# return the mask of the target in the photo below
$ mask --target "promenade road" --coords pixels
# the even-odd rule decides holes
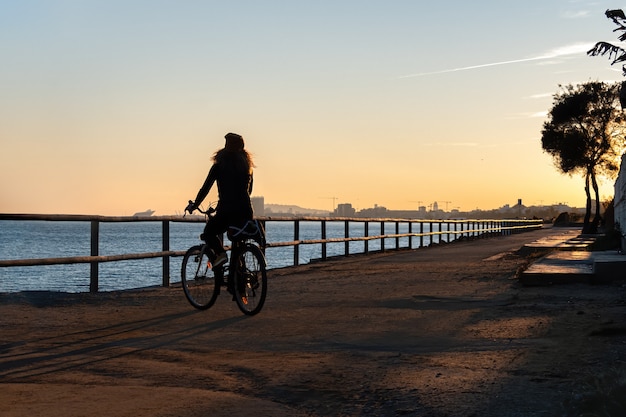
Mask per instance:
[[[17,293],[0,295],[0,416],[94,416],[163,417],[314,416],[569,416],[599,390],[586,383],[612,384],[614,373],[623,372],[626,351],[625,290],[622,282],[599,286],[580,284],[525,288],[518,283],[515,275],[533,259],[518,250],[527,242],[562,232],[554,227],[521,234],[440,245],[435,247],[345,258],[269,272],[269,295],[264,310],[255,317],[244,317],[225,294],[207,311],[193,310],[178,287],[96,294]]]

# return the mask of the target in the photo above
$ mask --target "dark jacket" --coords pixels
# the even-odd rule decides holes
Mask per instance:
[[[253,185],[253,176],[251,168],[244,152],[237,152],[222,150],[216,154],[214,162],[203,185],[199,191],[195,201],[197,204],[203,200],[209,192],[215,182],[217,183],[219,198],[216,209],[217,213],[220,217],[225,216],[229,218],[241,220],[251,219],[253,215],[250,197]]]

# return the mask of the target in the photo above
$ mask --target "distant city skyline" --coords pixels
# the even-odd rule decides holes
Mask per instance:
[[[528,207],[548,208],[549,207],[577,210],[584,210],[584,207],[572,206],[566,203],[528,205],[524,204],[523,199],[519,199],[513,204],[505,203],[498,206],[489,208],[477,208],[466,210],[450,207],[448,208],[439,206],[439,202],[434,202],[427,206],[422,205],[414,208],[410,208],[402,210],[394,209],[389,209],[383,205],[375,205],[371,207],[356,208],[349,203],[341,203],[331,210],[326,210],[322,208],[306,207],[300,206],[296,204],[282,204],[264,203],[264,210],[278,211],[285,210],[296,213],[313,211],[317,212],[332,213],[343,215],[348,213],[342,213],[342,210],[347,210],[355,212],[379,209],[389,211],[404,211],[427,212],[431,213],[436,212],[452,213],[459,212],[488,211],[507,210],[517,206]],[[258,201],[263,200],[263,197],[254,197]],[[256,208],[255,213],[261,212]]]

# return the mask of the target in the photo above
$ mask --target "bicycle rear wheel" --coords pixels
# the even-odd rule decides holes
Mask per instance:
[[[245,244],[237,253],[236,259],[231,259],[231,268],[234,268],[233,275],[234,280],[233,285],[235,299],[240,310],[247,315],[254,315],[261,311],[265,301],[267,290],[267,277],[265,259],[261,251],[257,246],[250,244]]]
[[[207,255],[202,252],[202,246],[194,246],[187,251],[183,258],[181,272],[181,282],[186,297],[191,305],[198,309],[203,310],[207,309],[213,305],[219,293],[219,281],[211,269],[210,261]]]

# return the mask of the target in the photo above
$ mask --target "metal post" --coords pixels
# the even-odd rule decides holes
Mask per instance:
[[[299,220],[295,220],[294,223],[294,241],[298,242],[300,240],[299,235],[299,227],[300,225]],[[294,248],[294,266],[298,266],[299,264],[299,243],[295,243]]]
[[[326,229],[326,220],[322,220],[321,223],[321,239],[325,241],[322,243],[322,245],[321,250],[322,252],[321,256],[323,260],[327,260],[327,246],[326,242],[325,242],[327,234]]]
[[[443,240],[442,226],[442,222],[438,222],[438,234],[439,238],[438,242],[441,244]]]
[[[169,221],[165,220],[162,223],[162,251],[166,252],[170,250],[170,234]],[[163,268],[162,287],[169,287],[170,281],[170,258],[168,255],[164,255],[162,259],[163,261]]]
[[[344,236],[346,239],[349,238],[349,221],[347,220],[345,220],[344,225]],[[345,243],[345,247],[344,252],[345,250],[345,256],[348,256],[349,254],[349,241],[346,241]]]
[[[395,224],[395,232],[397,236],[399,234],[399,221],[396,221]],[[396,249],[397,251],[400,247],[400,238],[398,237],[396,237],[395,242],[396,240]]]
[[[91,256],[99,256],[99,220],[91,220]],[[98,262],[93,260],[90,265],[90,293],[97,293],[98,291],[99,285]]]
[[[366,220],[364,224],[364,236],[367,237],[369,236],[369,221]],[[369,253],[369,240],[366,239],[364,242],[364,253],[367,254]]]
[[[385,231],[385,222],[383,221],[382,220],[380,226],[381,244],[381,252],[384,252],[385,250],[385,237],[384,239]]]

